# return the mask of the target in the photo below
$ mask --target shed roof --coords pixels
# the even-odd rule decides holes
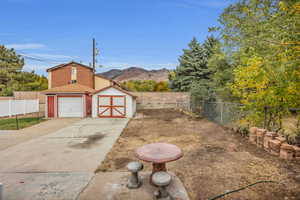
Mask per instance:
[[[130,92],[123,89],[115,85],[111,86],[110,86],[97,90],[92,93],[95,94],[108,89],[111,88],[117,89],[118,90],[133,97],[133,98],[137,98],[138,97],[134,95],[130,93]]]
[[[42,91],[42,93],[46,94],[55,93],[91,93],[95,92],[95,90],[89,87],[76,83],[72,84],[69,84],[62,86],[51,88],[47,90]]]

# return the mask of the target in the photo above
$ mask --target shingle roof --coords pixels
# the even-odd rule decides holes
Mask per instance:
[[[128,91],[123,89],[122,88],[115,85],[112,86],[110,86],[97,90],[96,90],[92,93],[95,94],[110,88],[114,88],[122,92],[131,96],[135,98],[136,98],[138,97],[132,94]]]
[[[92,93],[97,91],[89,87],[75,83],[74,84],[70,84],[62,86],[51,88],[47,90],[42,91],[42,93],[46,94],[55,93]]]
[[[60,68],[70,64],[76,64],[89,69],[93,70],[93,68],[80,63],[79,63],[72,61],[71,62],[63,64],[60,64],[56,66],[49,68],[46,70],[47,72]]]

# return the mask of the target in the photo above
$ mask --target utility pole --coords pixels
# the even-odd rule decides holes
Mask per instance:
[[[92,43],[92,60],[93,74],[94,72],[93,79],[93,89],[95,89],[95,74],[96,68],[95,70],[96,60],[96,45],[95,38],[93,38]]]
[[[96,70],[96,61],[97,63],[96,57],[99,53],[99,52],[96,46],[96,44],[97,46],[96,41],[94,37],[92,40],[92,65],[94,74],[95,76]],[[95,77],[94,75],[94,80],[93,87],[95,90]]]
[[[96,43],[95,38],[93,38],[93,42],[92,47],[93,45],[92,49],[93,47],[92,52],[92,66],[95,74],[96,57]]]

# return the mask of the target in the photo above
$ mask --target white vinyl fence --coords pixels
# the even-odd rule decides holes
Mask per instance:
[[[35,100],[0,100],[0,117],[12,116],[15,115],[32,113],[39,112],[39,100],[37,99],[33,99]]]

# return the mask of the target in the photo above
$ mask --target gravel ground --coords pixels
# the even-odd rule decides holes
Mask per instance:
[[[208,199],[226,191],[237,189],[243,186],[262,180],[271,180],[280,182],[282,184],[267,183],[259,184],[248,189],[229,195],[222,199],[247,200],[293,200],[300,200],[300,162],[287,162],[270,155],[263,150],[259,149],[255,146],[248,143],[247,139],[211,122],[204,119],[196,119],[171,109],[162,109],[160,110],[144,110],[139,113],[136,118],[131,120],[126,128],[104,161],[99,167],[97,171],[125,171],[127,163],[132,160],[136,160],[133,152],[136,148],[148,143],[159,142],[165,142],[174,144],[180,147],[184,152],[184,157],[178,161],[172,162],[167,165],[168,169],[176,174],[183,182],[189,194],[191,200],[197,200]],[[145,170],[151,170],[151,164],[145,162]]]

